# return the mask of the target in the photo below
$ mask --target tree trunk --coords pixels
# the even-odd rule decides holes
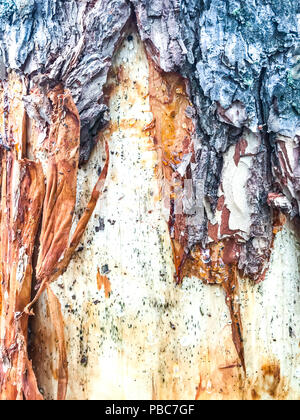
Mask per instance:
[[[300,137],[298,1],[294,0],[151,0],[14,0],[0,4],[0,154],[1,160],[0,265],[0,399],[299,399],[299,273]]]

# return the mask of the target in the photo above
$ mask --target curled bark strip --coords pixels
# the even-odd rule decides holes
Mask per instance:
[[[32,302],[25,308],[24,313],[29,314],[32,307],[37,301],[47,286],[47,285],[53,282],[61,275],[65,272],[78,245],[85,231],[87,225],[94,210],[98,200],[100,196],[103,191],[107,175],[109,163],[109,147],[106,141],[106,161],[105,165],[97,182],[92,193],[92,195],[86,209],[78,223],[68,248],[65,252],[63,258],[56,266],[53,270],[50,276],[44,278],[36,295]]]
[[[40,238],[40,249],[37,266],[37,272],[38,288],[40,281],[49,276],[67,247],[72,223],[76,199],[76,192],[77,176],[79,156],[80,128],[79,115],[69,92],[59,87],[50,92],[48,96],[53,108],[52,117],[52,121],[48,137],[40,149],[48,154],[48,164],[46,176],[46,194],[43,209],[43,213],[42,228]]]
[[[106,141],[106,162],[101,174],[95,186],[90,200],[84,213],[79,221],[68,248],[65,252],[64,257],[53,270],[50,276],[44,278],[36,295],[32,302],[26,307],[23,314],[29,315],[32,307],[37,301],[46,288],[49,303],[49,307],[51,320],[54,327],[56,336],[58,341],[59,355],[58,382],[57,400],[64,400],[66,396],[68,379],[68,374],[67,359],[65,343],[63,319],[60,304],[50,287],[49,284],[53,282],[61,275],[65,272],[78,245],[80,241],[100,196],[103,191],[107,175],[109,163],[109,147]]]
[[[58,372],[58,381],[57,400],[65,400],[66,396],[68,380],[68,367],[66,347],[65,342],[64,327],[64,323],[61,308],[60,302],[51,289],[49,285],[47,285],[47,296],[49,305],[50,317],[54,328],[55,334],[58,344],[59,357]]]
[[[84,233],[88,223],[94,210],[98,200],[103,191],[107,175],[109,163],[109,147],[107,141],[105,145],[106,155],[106,161],[105,165],[97,182],[94,188],[92,193],[91,198],[83,214],[78,223],[72,238],[69,246],[64,255],[64,258],[60,261],[52,272],[49,278],[49,283],[55,281],[59,276],[65,272],[76,249]]]

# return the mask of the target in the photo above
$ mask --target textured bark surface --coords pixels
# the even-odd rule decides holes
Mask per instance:
[[[11,74],[7,81],[3,81],[1,112],[3,119],[2,131],[1,194],[1,367],[0,375],[1,399],[42,399],[27,354],[28,315],[33,315],[30,309],[47,286],[51,318],[59,347],[58,389],[57,399],[65,399],[68,379],[63,320],[59,302],[49,286],[67,267],[84,231],[103,186],[103,179],[106,175],[108,162],[100,177],[86,211],[81,218],[70,242],[69,241],[76,199],[77,174],[79,158],[80,126],[78,112],[69,93],[60,85],[49,91],[45,99],[35,90],[30,92],[30,97],[37,103],[44,100],[49,101],[47,109],[48,124],[42,126],[37,120],[28,121],[21,95],[24,84],[15,74]],[[31,303],[31,291],[33,271],[32,260],[41,213],[42,215],[41,227],[38,237],[38,249],[34,269],[36,296]],[[35,161],[24,158],[27,154],[26,145],[27,141]],[[43,160],[44,168],[39,160]]]
[[[207,214],[202,226],[198,226],[189,233],[189,245],[206,240],[207,218],[215,225],[215,212],[220,195],[220,186],[224,154],[230,146],[242,140],[244,129],[249,129],[255,134],[257,146],[248,184],[248,195],[251,206],[251,219],[246,229],[223,229],[219,235],[220,240],[225,235],[241,235],[246,243],[240,265],[245,274],[259,280],[264,266],[263,261],[272,241],[271,215],[266,200],[268,193],[283,190],[287,198],[282,205],[294,215],[298,213],[299,188],[298,167],[299,143],[299,86],[296,45],[298,1],[246,1],[207,2],[161,1],[117,1],[9,1],[2,3],[1,23],[3,44],[2,51],[2,74],[7,69],[17,69],[30,76],[32,83],[37,83],[46,89],[61,82],[70,90],[81,117],[81,158],[87,160],[99,128],[105,124],[106,107],[103,89],[113,54],[122,37],[123,30],[131,17],[131,5],[134,9],[142,38],[151,56],[163,71],[178,71],[190,81],[189,89],[193,103],[197,128],[196,163],[192,175],[195,184],[198,179],[205,180],[204,200]],[[35,118],[46,118],[43,101],[40,105],[28,97],[27,108],[39,109]],[[226,202],[222,213],[226,219],[231,211],[230,203]],[[261,237],[260,246],[255,245],[253,238]],[[272,178],[271,165],[274,173]]]
[[[285,398],[297,395],[291,373],[283,378],[277,358],[268,350],[265,363],[260,359],[261,375],[254,376],[253,350],[247,342],[249,314],[247,295],[255,294],[255,284],[272,279],[280,241],[286,241],[286,255],[294,261],[289,275],[292,291],[298,272],[296,236],[299,232],[300,179],[299,60],[299,5],[296,0],[224,1],[129,0],[63,1],[18,0],[0,2],[0,76],[2,80],[0,121],[1,173],[1,342],[0,375],[2,398],[34,398],[38,390],[27,356],[27,319],[32,307],[30,292],[34,280],[37,301],[46,288],[48,293],[49,312],[59,352],[55,376],[58,380],[58,398],[63,400],[67,391],[67,349],[76,333],[64,335],[63,323],[67,316],[49,285],[67,269],[86,228],[106,180],[110,163],[107,143],[105,167],[98,161],[99,147],[106,140],[114,156],[126,136],[133,143],[121,151],[122,161],[142,183],[157,184],[150,197],[145,195],[142,216],[156,208],[157,218],[145,223],[158,231],[159,241],[147,233],[159,251],[149,268],[159,278],[164,271],[170,296],[188,284],[201,301],[201,293],[192,278],[212,287],[208,294],[223,289],[225,304],[231,332],[221,340],[229,356],[225,362],[218,354],[215,342],[208,345],[216,355],[216,383],[211,385],[211,375],[202,361],[196,392],[188,391],[186,397],[206,398],[213,386],[213,397],[235,398]],[[44,300],[38,307],[34,323],[35,360],[38,378],[48,398],[53,398],[52,383],[44,369],[51,359],[51,351],[45,347],[43,356],[37,352],[52,340],[45,338],[47,319]],[[166,368],[164,377],[151,372],[152,398],[178,398],[182,382],[196,380],[188,373],[177,376],[174,356],[181,346],[174,344],[176,351],[168,349],[174,368]],[[87,254],[83,263],[95,262],[82,276],[92,278],[107,300],[111,299],[118,276],[135,285],[135,275],[126,280],[127,268],[111,273],[95,257]],[[133,232],[139,237],[141,229],[127,222],[138,194],[134,191],[132,204],[125,198],[124,223],[128,228],[128,258],[135,260],[135,268],[146,285],[137,300],[147,295],[146,263],[133,258],[133,254],[150,252],[150,241],[135,243]],[[86,209],[76,210],[76,195],[85,194],[85,204],[93,187],[84,187],[84,173],[93,180],[93,169],[98,167],[92,197]],[[96,233],[105,229],[103,218],[115,226],[108,214],[123,205],[113,197],[112,204],[107,203]],[[84,250],[87,243],[102,256],[103,250],[88,229],[81,246]],[[69,398],[92,397],[97,380],[82,380],[90,390],[76,396],[76,386]],[[105,190],[114,192],[120,177],[128,177],[117,168]],[[120,239],[120,233],[113,231],[105,239],[106,246]],[[167,298],[176,320],[181,306]],[[91,322],[78,315],[72,312],[74,325]],[[290,319],[295,322],[300,307],[291,305]],[[53,286],[62,303],[69,305],[67,296]],[[71,370],[73,382],[81,368],[75,363]],[[131,189],[122,182],[118,192],[126,195]],[[113,304],[109,316],[114,326],[117,311]],[[266,285],[261,304],[266,304],[270,292]],[[289,326],[289,338],[297,342],[294,327]],[[262,377],[272,379],[269,388],[260,383]],[[123,331],[125,353],[131,345]],[[169,310],[155,312],[154,317],[164,317]],[[80,357],[82,367],[89,362],[83,353]],[[101,346],[94,341],[94,359]],[[19,268],[7,275],[12,264]],[[156,293],[160,294],[162,286],[158,281]],[[130,359],[122,361],[135,369]],[[238,371],[227,377],[228,369]],[[168,393],[165,387],[171,384],[173,390]],[[197,343],[203,353],[206,345]],[[10,381],[16,382],[16,387],[6,384]],[[122,397],[112,385],[111,391]],[[166,333],[162,322],[160,334]],[[139,147],[146,156],[142,160]]]
[[[21,94],[23,89],[22,84],[14,77],[10,77],[1,90],[1,115],[5,117],[2,127],[2,135],[9,134],[6,138],[5,148],[1,152],[1,296],[1,322],[0,327],[1,337],[0,398],[12,400],[25,398],[30,399],[41,399],[31,364],[27,355],[27,339],[28,317],[20,317],[21,312],[30,301],[31,295],[32,265],[32,258],[34,247],[44,195],[44,182],[41,164],[25,159],[26,151],[26,118]],[[8,116],[5,109],[7,106],[13,111]]]

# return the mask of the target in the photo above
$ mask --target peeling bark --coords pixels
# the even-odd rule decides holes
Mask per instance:
[[[194,276],[207,285],[219,285],[222,289],[231,319],[231,333],[238,361],[224,366],[220,370],[241,368],[247,376],[247,362],[242,311],[240,305],[240,280],[250,280],[253,286],[265,280],[272,258],[272,249],[282,226],[287,225],[297,234],[299,227],[300,196],[299,53],[297,44],[299,37],[299,6],[297,0],[257,1],[113,0],[80,1],[42,0],[8,1],[0,5],[0,79],[1,227],[0,257],[1,267],[0,307],[1,321],[0,394],[2,399],[37,399],[41,397],[27,353],[28,316],[43,292],[47,290],[51,319],[59,350],[57,399],[64,399],[67,393],[68,367],[62,308],[50,285],[66,271],[82,239],[106,182],[110,160],[108,143],[116,131],[149,137],[150,148],[156,153],[157,163],[154,173],[160,189],[158,200],[167,210],[167,222],[173,256],[176,287],[183,286]],[[142,92],[135,80],[132,96],[125,99],[133,105],[136,98],[148,98],[152,120],[141,127],[138,118],[110,121],[114,104],[132,82],[122,65],[110,68],[122,44],[128,48],[136,30],[147,53],[149,78],[148,92]],[[90,165],[89,159],[98,142],[105,139],[106,161],[88,204],[74,229],[74,217],[80,164]],[[96,277],[99,292],[104,287],[106,299],[110,298],[112,286],[107,276],[98,269]],[[281,379],[278,367],[262,368],[265,375],[272,374],[277,385],[268,392],[274,397]],[[201,375],[196,397],[202,396],[203,380]],[[251,396],[256,399],[261,396],[254,385]],[[31,297],[32,284],[36,293]]]
[[[17,76],[12,76],[4,87],[2,97],[3,135],[1,173],[1,290],[1,312],[1,399],[42,399],[27,353],[27,333],[30,308],[47,286],[51,317],[58,340],[60,356],[58,372],[58,399],[65,399],[68,378],[63,321],[59,303],[48,284],[52,282],[66,269],[82,235],[103,187],[107,171],[108,159],[108,149],[106,170],[102,172],[90,203],[77,228],[70,243],[69,239],[76,199],[77,172],[79,159],[79,116],[71,96],[60,86],[47,93],[48,107],[51,112],[48,124],[42,127],[35,121],[32,127],[29,140],[34,157],[43,156],[48,165],[43,169],[40,162],[22,158],[26,153],[27,127],[25,110],[20,93],[22,85]],[[39,250],[35,273],[35,289],[39,291],[31,303],[32,276],[33,272],[32,259],[41,213],[42,221],[39,236]]]
[[[0,371],[1,399],[40,399],[40,396],[30,362],[27,355],[27,330],[28,320],[27,316],[20,318],[20,314],[29,302],[31,294],[32,268],[32,255],[41,212],[41,208],[44,195],[44,181],[40,164],[26,160],[17,161],[12,152],[5,151],[2,160],[2,169],[3,173],[2,182],[1,205],[1,292],[3,298],[1,312],[1,367]]]

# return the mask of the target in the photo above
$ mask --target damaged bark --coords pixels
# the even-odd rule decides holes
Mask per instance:
[[[2,93],[1,114],[6,117],[3,122],[2,131],[5,140],[2,147],[1,174],[1,292],[2,299],[1,312],[1,357],[0,380],[1,388],[0,393],[1,399],[41,399],[33,371],[27,353],[27,336],[28,320],[27,316],[20,318],[21,313],[30,300],[31,294],[32,266],[32,258],[34,247],[44,195],[44,182],[41,164],[21,157],[25,155],[24,147],[25,129],[25,114],[22,104],[21,99],[16,96],[10,101],[8,95],[11,90],[17,92],[22,90],[22,84],[12,77],[4,86]],[[14,114],[9,114],[6,106],[12,108]]]
[[[175,287],[194,275],[205,284],[221,286],[231,318],[232,337],[239,361],[235,364],[247,375],[239,286],[239,279],[248,279],[254,285],[264,280],[268,270],[275,237],[285,223],[296,231],[299,224],[300,186],[299,53],[297,43],[299,39],[299,6],[296,0],[258,1],[113,0],[81,1],[39,0],[9,1],[0,4],[0,76],[2,81],[0,118],[1,184],[1,272],[0,305],[1,322],[0,393],[2,399],[42,399],[27,354],[28,317],[43,291],[47,290],[50,314],[59,349],[58,386],[57,399],[65,399],[67,390],[68,372],[63,316],[60,304],[50,285],[65,272],[81,240],[104,187],[109,166],[109,150],[106,142],[106,162],[88,205],[72,235],[79,166],[87,163],[97,143],[109,125],[109,87],[107,82],[114,57],[134,25],[145,47],[149,70],[149,104],[153,119],[143,130],[150,138],[157,155],[156,179],[161,183],[160,200],[169,202],[167,221],[174,261]],[[109,279],[97,272],[98,289],[104,285],[106,298],[110,297],[111,287]],[[116,77],[121,88],[126,83],[121,66]],[[37,259],[36,264],[32,263],[35,243]],[[35,294],[30,296],[33,280]]]
[[[1,174],[1,292],[3,296],[1,308],[1,370],[0,375],[1,399],[42,399],[27,353],[27,340],[28,316],[34,313],[29,311],[46,287],[48,296],[51,316],[57,338],[60,356],[58,372],[58,399],[65,399],[68,377],[63,320],[59,302],[51,290],[50,285],[66,268],[79,242],[103,187],[107,171],[108,161],[108,147],[107,151],[107,164],[100,177],[89,205],[69,243],[76,198],[76,182],[79,157],[79,115],[70,94],[59,85],[48,93],[42,100],[49,102],[47,108],[51,113],[47,115],[43,125],[37,121],[33,121],[28,139],[35,162],[22,157],[26,154],[27,126],[22,97],[15,96],[23,87],[17,76],[11,76],[8,82],[4,82],[4,87],[2,95],[3,135]],[[39,249],[35,273],[35,284],[36,296],[30,304],[33,269],[32,258],[41,214],[42,215],[41,230],[39,234]],[[31,96],[37,104],[43,95],[32,90]],[[37,158],[42,155],[47,166],[43,168]]]

